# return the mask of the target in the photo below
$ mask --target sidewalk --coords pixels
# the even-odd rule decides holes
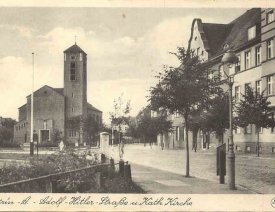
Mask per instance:
[[[236,155],[235,164],[235,180],[237,188],[247,188],[251,193],[268,194],[274,194],[275,188],[275,163],[273,163],[273,159],[262,157],[258,158],[251,155]],[[150,168],[160,170],[164,172],[173,173],[179,176],[183,176],[185,173],[186,155],[186,151],[177,149],[173,150],[162,150],[155,146],[151,147],[138,144],[133,144],[129,145],[125,145],[124,152],[124,160],[128,161],[132,164],[136,164]],[[219,179],[216,173],[216,156],[214,152],[206,151],[200,151],[195,153],[190,150],[190,176],[212,182],[218,185]],[[118,156],[118,147],[114,147],[113,155]],[[228,175],[225,178],[226,186],[228,182]]]
[[[249,194],[254,193],[244,188],[238,187],[238,190],[229,190],[228,185],[224,184],[213,183],[212,181],[207,180],[193,177],[187,178],[181,175],[153,168],[135,164],[136,163],[131,163],[132,177],[134,182],[135,182],[147,193],[166,193],[189,194]]]

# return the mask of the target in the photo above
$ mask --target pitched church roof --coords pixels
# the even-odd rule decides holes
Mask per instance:
[[[44,88],[46,87],[54,91],[63,96],[64,96],[63,91],[65,89],[61,88],[53,88],[47,85],[45,85],[43,86],[35,91],[34,90],[34,94],[35,96],[38,92],[39,91]],[[30,93],[27,97],[31,96],[31,95]]]
[[[86,56],[87,54],[76,44],[73,45],[64,51],[64,53],[68,52],[73,53],[77,53],[81,52],[85,54]]]
[[[53,88],[55,91],[62,95],[64,95],[64,88]]]
[[[101,110],[100,112],[100,110],[96,108],[92,105],[89,103],[87,103],[88,109],[93,110],[99,112],[103,113],[102,112]]]
[[[253,8],[248,10],[242,15],[237,18],[228,24],[204,23],[202,23],[201,19],[195,19],[197,22],[200,29],[200,33],[204,44],[205,49],[210,53],[210,58],[218,56],[225,52],[227,48],[233,49],[233,50],[237,50],[249,44],[254,42],[258,39],[260,39],[261,10],[260,8]],[[256,36],[254,39],[248,40],[248,34],[247,32],[248,28],[253,26],[256,25]],[[223,47],[226,43],[229,46],[226,48]]]

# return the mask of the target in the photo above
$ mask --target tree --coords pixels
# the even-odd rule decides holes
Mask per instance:
[[[80,129],[81,121],[83,124],[83,133],[88,136],[84,138],[86,139],[84,140],[92,141],[94,138],[96,133],[97,133],[101,130],[101,126],[100,125],[95,119],[92,115],[88,114],[86,117],[78,116],[73,117],[69,118],[66,122],[66,126],[67,128],[76,132],[78,132],[79,136],[80,136]]]
[[[257,91],[253,91],[253,90],[249,85],[246,89],[245,93],[239,103],[236,107],[236,112],[237,116],[235,118],[235,122],[237,126],[242,127],[246,127],[250,124],[251,124],[255,125],[257,136],[257,155],[259,158],[259,131],[261,127],[266,128],[275,126],[275,124],[273,116],[273,111],[271,107],[270,106],[271,102],[269,101],[267,96],[264,96],[264,90],[260,95]]]
[[[96,121],[95,118],[90,115],[88,115],[84,120],[84,128],[86,131],[88,139],[89,142],[90,140],[90,142],[95,140],[95,136],[97,133],[101,131],[102,127],[103,126],[100,126],[99,122]]]
[[[0,124],[0,145],[4,145],[2,144],[6,142],[10,142],[13,140],[14,132],[14,128],[13,130],[15,123],[16,125],[16,121],[13,119],[9,118],[5,118]]]
[[[171,121],[168,121],[167,118],[166,113],[162,112],[159,112],[157,117],[152,117],[151,114],[151,110],[148,106],[141,110],[137,116],[137,131],[138,137],[143,139],[145,143],[149,141],[150,144],[156,141],[157,140],[157,136],[158,134],[162,134],[168,132],[172,130],[172,125]]]
[[[219,143],[222,144],[224,143],[224,136],[223,136],[226,129],[229,129],[229,101],[228,94],[221,92],[220,93],[220,94],[211,99],[208,100],[208,106],[207,110],[203,113],[201,117],[203,119],[201,127],[204,131],[213,132],[217,135],[219,139]]]
[[[119,150],[120,157],[122,160],[123,154],[123,144],[121,141],[121,135],[122,125],[128,125],[129,120],[130,106],[130,101],[125,101],[123,100],[123,96],[122,94],[116,99],[114,99],[114,103],[113,108],[114,106],[114,111],[110,113],[110,116],[112,128],[115,127],[118,131],[118,139],[120,147]]]
[[[13,130],[4,126],[1,126],[0,129],[0,145],[3,145],[3,143],[10,142],[12,140],[13,136]]]
[[[168,110],[171,114],[177,112],[182,115],[184,119],[186,138],[186,177],[189,177],[189,145],[188,140],[189,120],[189,116],[196,111],[200,111],[204,108],[211,93],[210,85],[208,79],[207,69],[206,64],[202,65],[197,55],[196,57],[190,50],[186,50],[183,48],[178,48],[178,52],[173,54],[180,60],[181,65],[177,68],[173,67],[165,67],[164,73],[160,73],[157,77],[160,79],[156,86],[151,88],[150,92],[150,96],[149,100],[153,109],[163,108]]]
[[[53,130],[52,139],[53,143],[57,144],[62,140],[64,139],[62,135],[62,132],[60,130],[56,129]]]
[[[126,135],[134,138],[139,138],[138,127],[138,122],[136,117],[130,117],[129,120],[128,124],[128,128],[126,132]]]

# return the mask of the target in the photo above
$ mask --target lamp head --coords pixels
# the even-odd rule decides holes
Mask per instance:
[[[239,62],[239,60],[235,53],[231,50],[230,49],[226,51],[223,56],[221,61],[223,65],[224,64],[227,64],[229,66],[232,64]]]

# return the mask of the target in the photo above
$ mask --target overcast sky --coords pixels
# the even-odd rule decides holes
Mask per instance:
[[[165,9],[139,8],[65,8],[2,8],[0,10],[0,44],[1,48],[0,55],[0,65],[1,69],[0,82],[0,96],[1,100],[0,109],[0,116],[18,119],[18,112],[17,108],[26,103],[26,96],[31,93],[31,86],[32,66],[31,53],[35,51],[35,90],[44,85],[48,85],[52,87],[63,87],[63,51],[74,44],[75,34],[77,38],[77,43],[88,55],[88,101],[104,112],[104,121],[108,123],[109,113],[112,109],[113,100],[123,92],[124,99],[131,100],[132,115],[136,115],[139,110],[147,104],[147,97],[150,86],[154,84],[154,76],[164,64],[176,65],[177,61],[168,53],[176,50],[176,46],[185,46],[189,37],[192,18],[201,18],[203,22],[229,23],[248,9],[191,9],[181,8],[177,9],[169,8]]]

